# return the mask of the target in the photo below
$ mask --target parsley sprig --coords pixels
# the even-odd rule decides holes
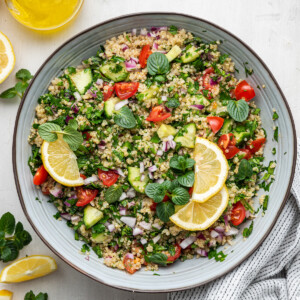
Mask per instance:
[[[48,299],[48,295],[47,293],[43,293],[41,292],[35,296],[35,295],[32,290],[30,292],[26,293],[24,300],[46,300]]]

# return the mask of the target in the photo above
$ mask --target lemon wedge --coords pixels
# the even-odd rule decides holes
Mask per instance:
[[[183,207],[176,213],[170,217],[170,220],[179,227],[180,227],[186,230],[193,231],[205,230],[218,220],[226,208],[228,204],[229,195],[226,187],[224,186],[218,193],[203,203],[191,201]]]
[[[12,299],[13,293],[11,291],[5,290],[0,290],[0,300],[10,300]]]
[[[44,141],[42,145],[41,151],[43,164],[45,168],[52,178],[56,181],[63,185],[68,186],[78,186],[83,185],[84,181],[80,176],[79,169],[77,163],[76,156],[67,143],[63,139],[61,134],[58,134],[58,138],[55,142],[50,142]]]
[[[192,200],[197,202],[202,203],[206,201],[220,191],[223,187],[227,178],[229,169],[227,160],[222,151],[217,145],[204,138],[197,137],[194,150],[193,157],[195,161],[195,176],[194,187],[192,196]]]
[[[47,275],[51,273],[57,269],[56,263],[54,259],[48,256],[38,255],[34,255],[32,256],[24,257],[24,258],[17,260],[3,269],[0,275],[0,282],[5,283],[13,283],[26,281]]]
[[[1,31],[0,34],[0,83],[2,83],[8,76],[12,71],[14,67],[15,63],[15,56],[12,45],[7,37]]]

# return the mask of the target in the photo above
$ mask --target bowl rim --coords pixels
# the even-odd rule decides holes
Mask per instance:
[[[273,228],[286,203],[289,196],[294,177],[296,164],[297,150],[297,143],[295,125],[293,117],[288,102],[281,89],[277,81],[271,71],[257,53],[249,46],[238,37],[222,27],[214,23],[192,15],[174,12],[138,12],[140,13],[127,14],[104,21],[90,27],[76,34],[63,43],[57,48],[52,53],[39,68],[36,72],[22,98],[18,110],[16,117],[13,137],[12,154],[13,169],[16,188],[21,205],[27,219],[38,236],[51,251],[66,263],[76,270],[90,278],[104,285],[126,291],[129,291],[141,293],[165,293],[185,290],[201,286],[219,278],[230,272],[252,255],[267,237]],[[110,22],[125,19],[129,17],[138,17],[145,15],[171,15],[187,17],[210,25],[226,33],[236,40],[249,50],[262,65],[276,86],[284,102],[292,125],[293,144],[293,156],[292,171],[285,195],[278,212],[269,228],[262,238],[258,242],[254,249],[234,265],[225,271],[216,276],[201,283],[190,285],[179,289],[174,288],[163,290],[145,290],[122,287],[115,284],[109,284],[91,275],[79,267],[75,265],[62,255],[53,247],[48,242],[42,235],[34,224],[27,211],[23,197],[21,192],[17,169],[16,152],[16,139],[19,119],[27,94],[36,78],[41,71],[51,58],[67,44],[78,37],[100,26],[110,23]]]

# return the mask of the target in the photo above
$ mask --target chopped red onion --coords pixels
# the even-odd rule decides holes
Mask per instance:
[[[132,228],[134,227],[136,222],[136,218],[132,217],[128,217],[122,216],[120,219],[121,221],[127,225]]]
[[[240,231],[236,228],[232,227],[226,232],[225,231],[225,236],[228,236],[235,235]]]
[[[156,165],[152,165],[154,166],[149,167],[148,171],[152,173],[156,171],[157,170],[157,166]]]
[[[163,151],[162,150],[158,150],[156,154],[158,156],[162,156],[163,155]]]
[[[190,107],[198,110],[202,110],[205,106],[203,105],[191,105]]]
[[[153,32],[148,32],[147,35],[149,37],[156,37],[156,34]]]
[[[142,231],[141,229],[136,227],[136,228],[133,229],[133,236],[140,235],[144,234],[143,233],[143,229]]]
[[[159,230],[163,227],[158,223],[155,223],[151,226]]]
[[[97,79],[96,84],[99,85],[103,85],[104,82],[103,79],[99,79],[101,78]]]
[[[75,91],[77,92],[73,92],[75,93],[73,94],[77,101],[83,100],[82,99],[82,98],[80,94],[78,93],[80,92]]]
[[[197,236],[189,236],[180,243],[180,247],[183,249],[185,249],[190,245],[195,242],[197,238],[195,237]]]
[[[145,169],[144,163],[142,162],[140,162],[140,173],[143,173]]]
[[[163,101],[167,101],[167,96],[163,95],[162,97],[161,95],[161,100]]]
[[[130,199],[135,197],[136,195],[136,191],[132,188],[131,188],[126,192],[128,193],[126,193],[128,198],[130,198]]]
[[[146,36],[147,34],[147,29],[144,28],[140,30],[140,35],[142,36]]]
[[[106,148],[106,146],[99,144],[97,146],[99,150],[105,150]]]
[[[120,197],[119,200],[120,201],[121,201],[127,198],[127,194],[124,192],[123,192]]]
[[[121,207],[119,210],[120,215],[125,216],[127,213],[127,211],[125,207]]]
[[[225,232],[225,228],[220,226],[218,226],[213,229],[219,233],[224,233]]]
[[[107,227],[110,232],[113,232],[115,229],[115,225],[113,224],[109,224]]]
[[[88,92],[94,99],[95,97],[96,99],[97,95],[96,93],[91,90],[93,89],[89,89]]]
[[[158,50],[158,44],[154,42],[153,45],[153,50]]]
[[[161,236],[159,233],[157,236],[156,236],[152,239],[154,244],[155,244],[160,240]]]
[[[167,138],[168,141],[172,141],[174,138],[174,136],[173,135],[169,135]]]
[[[80,216],[76,215],[72,215],[74,216],[71,216],[71,221],[74,222],[78,222],[80,220]]]
[[[199,234],[198,234],[197,238],[202,240],[206,240],[206,239],[202,233],[201,233]]]
[[[245,215],[246,218],[249,218],[250,214],[250,211],[248,210],[246,210]]]
[[[208,255],[207,251],[203,250],[205,249],[197,248],[196,250],[197,254],[199,254],[201,256],[207,257]]]
[[[224,215],[224,220],[225,226],[228,226],[229,222],[228,224],[228,215]]]
[[[65,201],[64,203],[67,207],[71,207],[71,204],[69,202]]]
[[[166,113],[167,112],[172,112],[172,109],[168,108],[170,107],[165,106]]]
[[[52,195],[58,198],[62,197],[63,195],[62,187],[61,184],[57,183],[56,183],[54,187],[49,191]]]
[[[132,35],[135,36],[136,36],[137,32],[137,29],[135,28],[133,29],[132,30]]]
[[[154,177],[152,173],[150,172],[148,172],[148,177],[152,180]]]
[[[97,175],[93,174],[92,176],[85,179],[84,180],[84,185],[87,185],[93,182],[95,182],[99,180],[99,177]]]
[[[124,101],[119,102],[116,104],[115,105],[115,109],[116,111],[121,109],[121,108],[129,103],[127,99],[126,100],[122,100]]]
[[[164,182],[164,179],[160,178],[161,179],[157,179],[156,182],[157,183],[158,183],[160,184]]]
[[[61,213],[61,215],[60,213],[61,217],[67,220],[71,220],[71,215],[68,213]]]
[[[140,178],[140,182],[141,180],[143,182],[145,179],[145,174],[142,174]]]
[[[137,65],[139,62],[139,60],[137,58],[131,57],[130,59],[131,61],[136,63]]]
[[[142,245],[145,245],[147,242],[147,240],[143,238],[141,238],[140,241]]]
[[[139,226],[146,230],[150,230],[151,228],[151,224],[144,221],[141,221],[139,224]]]
[[[217,238],[219,235],[219,233],[217,231],[213,230],[210,232],[210,236],[213,238]]]
[[[88,262],[89,260],[89,255],[85,256],[85,258]]]
[[[170,148],[175,149],[176,147],[176,142],[172,140],[173,141],[169,141],[169,143],[168,141]]]
[[[127,71],[129,71],[137,69],[137,66],[136,62],[135,62],[131,60],[130,61],[126,61],[125,64]]]
[[[214,79],[210,78],[210,85],[212,85],[213,86],[218,84],[218,82],[213,80]]]
[[[76,103],[74,102],[71,107],[72,110],[76,115],[79,111],[79,109]]]
[[[216,245],[216,240],[211,240],[208,245],[210,247],[215,247]]]
[[[124,173],[121,168],[117,168],[117,172],[120,176],[125,177],[126,177]]]
[[[135,203],[136,202],[132,201],[128,203],[128,208],[129,208],[135,205]]]
[[[134,259],[134,255],[132,253],[128,253],[124,256],[129,259]]]
[[[129,46],[125,44],[123,44],[122,43],[121,48],[123,52],[127,50],[128,48],[129,50]]]
[[[169,149],[169,143],[165,141],[163,141],[162,146],[162,151],[167,152]]]

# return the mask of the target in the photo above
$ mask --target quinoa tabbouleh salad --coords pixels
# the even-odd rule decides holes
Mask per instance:
[[[206,42],[183,29],[171,26],[139,30],[140,34],[135,30],[110,39],[99,50],[96,55],[85,60],[79,66],[66,68],[60,76],[52,81],[47,93],[39,97],[35,117],[29,138],[32,149],[29,165],[34,176],[33,181],[57,208],[56,219],[66,219],[68,226],[74,229],[75,239],[85,242],[81,250],[88,260],[91,247],[107,266],[124,270],[132,274],[144,266],[148,270],[155,270],[179,260],[203,257],[223,261],[227,255],[218,250],[219,246],[233,243],[236,235],[241,234],[246,238],[252,233],[253,221],[241,230],[240,225],[246,221],[254,219],[259,210],[266,211],[268,203],[268,195],[263,195],[255,205],[254,198],[260,188],[268,191],[274,179],[275,160],[263,166],[263,151],[267,136],[261,126],[260,111],[254,103],[255,91],[246,80],[235,79],[235,66],[228,54],[221,54],[218,50],[221,41]],[[254,72],[245,65],[246,77]],[[277,127],[273,139],[279,137]],[[273,120],[279,117],[274,110]]]

